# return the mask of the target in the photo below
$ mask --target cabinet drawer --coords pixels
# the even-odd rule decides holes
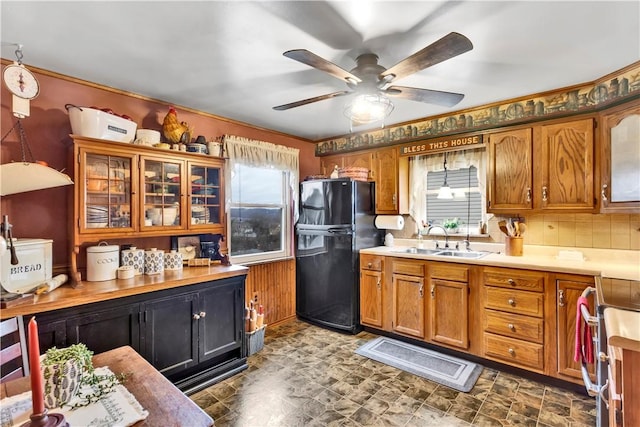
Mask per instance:
[[[366,270],[381,271],[382,269],[383,261],[384,257],[378,255],[360,254],[360,268]]]
[[[484,284],[491,286],[495,286],[513,289],[543,292],[544,288],[544,273],[526,271],[510,269],[486,268],[484,270]]]
[[[393,273],[409,275],[414,276],[424,277],[424,263],[418,262],[402,261],[396,260],[392,260],[392,271]]]
[[[543,319],[491,310],[485,310],[483,321],[483,328],[485,332],[489,332],[517,339],[522,339],[541,344],[543,343]]]
[[[525,366],[541,370],[543,369],[543,347],[542,345],[486,333],[484,335],[484,355],[490,357]]]
[[[447,280],[462,282],[468,282],[468,274],[469,268],[467,267],[456,266],[451,263],[445,264],[436,263],[429,266],[430,276],[433,278],[437,278]]]
[[[490,287],[486,287],[484,294],[485,296],[484,307],[497,310],[506,311],[512,313],[521,314],[539,317],[543,316],[543,294]]]

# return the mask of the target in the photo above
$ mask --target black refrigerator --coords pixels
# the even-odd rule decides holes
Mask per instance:
[[[296,311],[298,318],[314,324],[343,332],[356,333],[362,329],[359,323],[359,250],[380,245],[382,240],[380,231],[374,225],[375,194],[374,183],[359,181],[344,178],[303,181],[300,185],[299,219],[296,226]]]

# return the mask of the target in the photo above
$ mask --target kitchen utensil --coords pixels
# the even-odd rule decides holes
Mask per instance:
[[[507,221],[506,223],[506,227],[508,232],[508,236],[514,237],[516,236],[513,224],[512,223]]]
[[[527,228],[526,224],[521,222],[518,226],[519,231],[519,235],[522,236],[525,232]]]
[[[505,235],[509,236],[509,232],[506,225],[506,221],[503,220],[498,222],[499,228]]]

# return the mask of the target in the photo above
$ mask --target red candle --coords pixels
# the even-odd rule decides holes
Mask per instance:
[[[33,414],[41,414],[45,411],[44,402],[43,376],[40,367],[40,355],[38,329],[35,317],[32,317],[28,325],[29,362],[33,410]]]

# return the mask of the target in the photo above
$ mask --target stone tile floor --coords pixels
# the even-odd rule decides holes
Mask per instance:
[[[330,331],[296,320],[279,326],[267,328],[264,349],[249,357],[249,369],[226,380],[194,394],[190,397],[215,420],[216,426],[245,426],[250,427],[273,426],[488,426],[595,426],[595,399],[485,367],[474,388],[467,394],[355,354],[354,349],[377,336],[366,332],[353,336]]]

